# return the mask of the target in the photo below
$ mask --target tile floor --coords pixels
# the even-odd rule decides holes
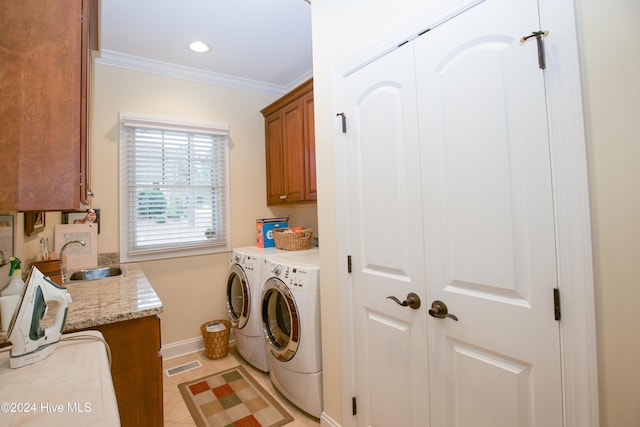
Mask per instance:
[[[286,425],[286,427],[316,427],[320,425],[319,420],[301,411],[282,396],[272,385],[268,373],[264,373],[247,363],[237,353],[232,342],[229,349],[229,354],[224,358],[213,360],[207,358],[203,351],[168,360],[163,362],[164,414],[164,427],[177,427],[196,426],[177,387],[181,383],[240,365],[244,366],[262,387],[266,390],[294,417],[294,421]],[[166,376],[166,369],[198,359],[203,367],[180,373],[171,377]]]

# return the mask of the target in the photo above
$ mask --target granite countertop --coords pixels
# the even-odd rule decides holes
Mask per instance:
[[[134,263],[128,263],[119,265],[123,270],[123,275],[98,280],[70,282],[64,284],[73,301],[69,305],[66,322],[63,332],[65,333],[107,324],[159,314],[163,311],[162,303],[138,264]],[[0,332],[0,343],[6,341],[7,332]],[[43,321],[47,325],[48,314]]]
[[[69,306],[64,332],[69,332],[90,327],[159,314],[163,311],[162,303],[137,263],[119,265],[123,270],[123,275],[115,277],[91,281],[80,281],[64,284],[71,295],[73,301]]]

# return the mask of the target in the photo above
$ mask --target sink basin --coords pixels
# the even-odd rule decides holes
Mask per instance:
[[[70,281],[91,280],[95,280],[118,276],[122,275],[122,269],[119,267],[102,267],[104,268],[99,268],[76,271],[69,278]]]

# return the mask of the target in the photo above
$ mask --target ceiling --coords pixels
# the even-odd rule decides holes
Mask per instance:
[[[275,94],[283,94],[312,76],[311,29],[311,5],[303,0],[102,0],[100,7],[100,62],[159,72],[164,71],[173,75],[182,74],[205,80],[225,82],[230,86],[244,87]],[[208,53],[193,53],[188,48],[188,44],[196,40],[204,41],[212,47]]]

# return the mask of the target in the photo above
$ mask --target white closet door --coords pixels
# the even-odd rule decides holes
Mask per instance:
[[[418,427],[428,424],[428,386],[426,353],[426,312],[424,303],[417,309],[399,305],[387,296],[394,296],[402,303],[411,292],[424,302],[425,294],[420,165],[413,52],[410,45],[405,45],[349,76],[344,80],[345,110],[348,125],[347,146],[343,162],[348,170],[347,197],[349,232],[349,249],[352,259],[352,268],[355,374],[358,425]]]
[[[535,38],[523,44],[518,39],[539,29],[537,1],[533,0],[487,0],[415,40],[424,193],[425,259],[428,306],[438,299],[459,319],[428,317],[428,329],[432,427],[550,427],[563,425],[559,325],[554,316],[554,290],[557,282],[553,200],[543,71],[539,67]]]

